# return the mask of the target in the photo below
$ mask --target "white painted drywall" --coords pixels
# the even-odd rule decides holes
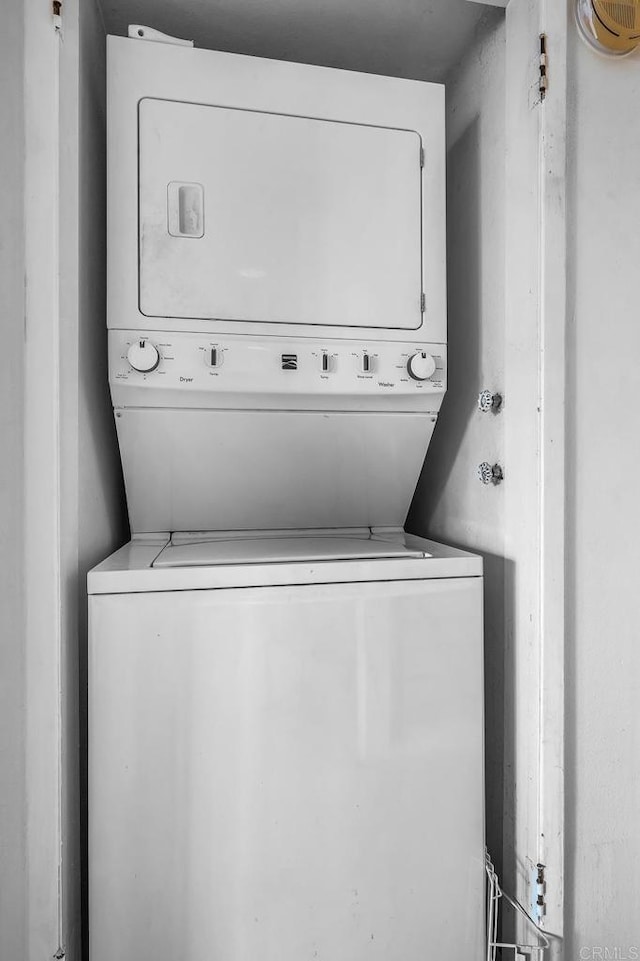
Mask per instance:
[[[79,211],[78,352],[78,510],[81,621],[86,623],[85,578],[87,570],[128,537],[123,484],[113,414],[108,386],[106,312],[106,34],[97,0],[80,0],[79,107]]]
[[[24,157],[23,91],[23,8],[21,3],[11,3],[3,10],[0,34],[0,88],[2,95],[0,118],[0,273],[2,340],[0,355],[0,441],[3,447],[0,462],[0,664],[0,860],[2,880],[0,899],[0,959],[20,959],[26,956],[25,775],[25,728],[24,699],[25,677],[22,526],[23,518],[23,439],[24,271],[23,171]]]
[[[120,461],[108,385],[106,313],[106,33],[97,0],[80,0],[79,117],[79,265],[77,351],[78,412],[77,423],[78,463],[77,486],[77,568],[78,666],[80,685],[80,715],[82,847],[83,898],[86,894],[86,772],[84,766],[86,747],[86,683],[87,617],[86,575],[88,570],[123,543],[129,536]],[[86,943],[87,906],[85,900],[83,906],[84,939]]]
[[[69,961],[80,959],[83,930],[88,920],[80,881],[86,868],[86,810],[85,803],[87,599],[86,572],[128,538],[120,464],[108,388],[106,332],[106,95],[105,30],[96,0],[64,0],[64,51],[61,60],[61,170],[60,174],[61,222],[60,282],[61,530],[63,627],[61,665],[63,728],[62,777],[62,829],[64,856],[62,862],[63,913],[63,940]]]
[[[505,21],[490,18],[447,85],[448,210],[449,388],[407,524],[409,530],[482,553],[485,563],[485,615],[487,842],[496,863],[500,868],[503,838],[503,714],[505,595],[508,572],[504,554],[504,487],[482,486],[476,473],[480,461],[503,462],[504,441],[503,414],[480,413],[476,404],[480,389],[503,390],[505,333],[504,301],[505,157]]]
[[[640,54],[619,62],[603,59],[585,48],[572,29],[570,69],[569,315],[567,440],[568,444],[567,629],[567,733],[566,760],[567,958],[640,957],[640,592],[638,588],[640,529],[639,495],[640,447],[637,414],[640,385],[640,307]]]
[[[60,451],[59,356],[60,347],[59,194],[59,68],[61,44],[54,26],[51,8],[37,0],[23,0],[24,22],[25,235],[24,250],[25,265],[24,464],[24,500],[23,527],[25,614],[25,744],[27,872],[27,943],[23,961],[52,957],[60,948],[61,770],[62,731],[61,723],[60,668],[62,612],[60,554]]]
[[[509,0],[468,0],[468,2],[481,3],[479,4],[501,7],[505,7],[509,4]]]
[[[149,25],[172,35],[195,40],[198,47],[409,78],[442,81],[450,68],[457,63],[472,40],[477,23],[485,13],[482,7],[459,0],[322,0],[234,0],[158,0],[101,0],[109,33],[126,35],[127,25],[133,23]]]

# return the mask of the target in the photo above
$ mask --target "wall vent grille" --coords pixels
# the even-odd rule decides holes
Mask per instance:
[[[613,56],[624,56],[632,52],[640,43],[640,0],[575,0],[575,7],[578,26],[584,40],[597,51]]]
[[[640,9],[634,5],[622,2],[609,2],[605,0],[602,4],[603,8],[615,24],[627,30],[633,30],[637,27],[640,14]]]

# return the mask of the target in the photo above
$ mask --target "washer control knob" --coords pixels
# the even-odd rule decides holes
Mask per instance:
[[[414,380],[421,381],[427,380],[432,376],[436,369],[436,362],[433,356],[424,352],[417,352],[410,357],[407,365],[408,373]]]
[[[140,339],[133,343],[129,348],[127,355],[128,362],[134,370],[143,373],[150,373],[158,367],[160,359],[159,352],[155,345],[148,340],[144,339]]]

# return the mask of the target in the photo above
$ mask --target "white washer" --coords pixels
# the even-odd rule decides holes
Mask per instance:
[[[422,961],[426,958],[482,959],[484,935],[482,564],[480,558],[393,530],[351,530],[138,536],[90,573],[89,749],[90,961],[256,961],[391,961]]]

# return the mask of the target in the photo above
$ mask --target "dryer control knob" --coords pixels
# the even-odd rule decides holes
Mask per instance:
[[[436,362],[433,356],[424,352],[417,352],[410,357],[407,365],[408,373],[414,380],[423,381],[428,379],[432,376],[436,369]]]
[[[149,340],[141,339],[130,345],[127,355],[128,362],[134,370],[143,373],[150,373],[158,367],[160,357],[158,349]]]

